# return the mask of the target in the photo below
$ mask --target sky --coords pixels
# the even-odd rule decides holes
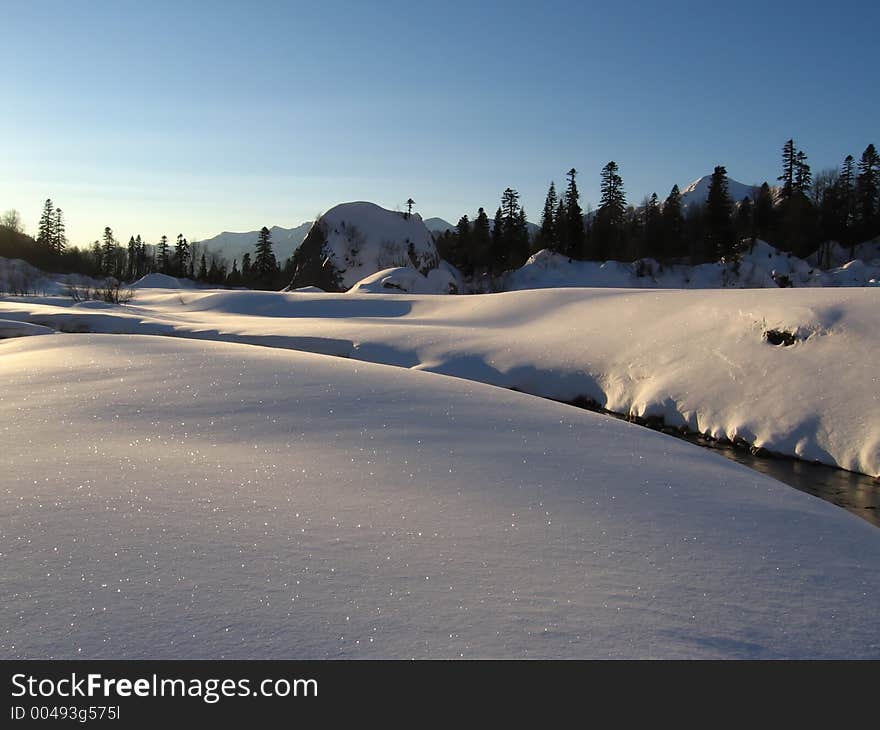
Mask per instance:
[[[847,153],[858,157],[869,142],[880,144],[877,38],[880,2],[705,2],[364,2],[72,2],[0,0],[4,31],[0,51],[0,211],[16,208],[32,234],[47,196],[63,209],[71,243],[83,245],[98,238],[108,224],[122,241],[137,233],[149,241],[182,233],[192,240],[273,225],[293,227],[344,201],[369,200],[395,210],[412,196],[422,217],[440,216],[452,222],[483,205],[491,216],[505,187],[517,188],[530,219],[538,221],[550,180],[564,187],[566,171],[575,166],[584,209],[599,202],[599,171],[608,160],[616,160],[631,204],[656,191],[662,200],[675,182],[683,187],[723,163],[731,177],[747,184],[776,179],[782,144],[792,136],[816,171],[837,165]]]

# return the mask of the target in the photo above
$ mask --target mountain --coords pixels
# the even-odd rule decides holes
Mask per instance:
[[[243,253],[249,252],[253,258],[256,241],[260,231],[250,232],[224,232],[212,238],[201,241],[200,246],[204,247],[210,252],[228,258],[230,265],[233,259],[237,259],[240,265]],[[279,262],[283,262],[294,253],[303,241],[312,225],[312,222],[306,222],[294,228],[287,229],[279,226],[270,227],[271,239],[275,255]]]
[[[436,235],[441,234],[447,231],[456,231],[456,226],[441,218],[437,217],[425,219],[424,223],[426,227],[431,233]],[[540,231],[540,225],[527,221],[526,226],[531,239]],[[494,219],[490,215],[489,219],[490,231],[494,226]],[[473,219],[470,219],[471,224],[473,224]]]
[[[708,197],[709,187],[711,180],[711,175],[706,175],[693,182],[681,191],[681,203],[683,211],[693,204],[704,204]],[[728,190],[731,200],[735,203],[741,202],[744,197],[748,197],[754,202],[761,185],[747,185],[728,177]]]
[[[327,291],[347,290],[362,279],[377,272],[394,267],[411,267],[418,270],[424,275],[437,267],[440,261],[432,235],[418,214],[407,215],[400,212],[388,210],[370,202],[351,202],[338,205],[328,211],[312,226],[294,258],[294,275],[291,287],[316,286]]]

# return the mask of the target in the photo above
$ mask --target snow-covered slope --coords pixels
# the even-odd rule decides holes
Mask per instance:
[[[311,351],[453,375],[566,401],[585,396],[612,411],[662,419],[669,424],[868,474],[880,476],[880,391],[878,387],[880,287],[736,290],[547,289],[459,297],[361,294],[320,294],[201,290],[186,292],[141,288],[130,306],[92,309],[60,299],[0,301],[0,318],[29,322],[69,332],[126,332],[224,340]],[[771,331],[789,334],[792,346],[775,346],[766,338]]]
[[[0,405],[5,436],[0,455],[0,588],[0,653],[4,658],[643,657],[688,658],[879,657],[880,531],[846,512],[691,445],[599,415],[462,380],[282,350],[169,338],[69,334],[0,341]],[[376,309],[419,306],[417,300],[365,298]],[[513,324],[522,314],[500,305],[491,317]],[[299,301],[304,315],[317,298]]]
[[[249,232],[224,232],[199,243],[211,252],[227,258],[230,264],[236,258],[240,264],[244,253],[250,253],[252,259],[255,253],[255,247],[259,234],[259,230]],[[296,227],[289,229],[278,226],[273,226],[269,229],[274,252],[277,259],[282,263],[293,254],[305,238],[313,223],[305,222]]]
[[[683,211],[695,204],[703,204],[707,200],[712,175],[705,175],[681,190],[681,203]],[[728,177],[728,192],[731,200],[737,203],[748,197],[754,202],[761,185],[747,185]]]

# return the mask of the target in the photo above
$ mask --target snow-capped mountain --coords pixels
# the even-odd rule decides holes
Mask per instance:
[[[439,217],[434,217],[425,220],[424,224],[431,233],[436,235],[441,234],[447,231],[457,231],[457,226]],[[534,237],[540,230],[540,225],[527,221],[526,226],[530,237]],[[490,230],[494,228],[494,218],[490,215],[489,220]],[[475,221],[469,217],[471,224]]]
[[[696,180],[681,191],[681,201],[682,209],[686,210],[690,205],[705,203],[707,199],[712,175],[706,175]],[[754,202],[761,185],[747,185],[728,177],[728,192],[731,200],[737,203],[748,197]]]
[[[249,253],[253,256],[256,243],[259,235],[259,231],[248,232],[224,232],[199,243],[209,251],[227,258],[231,264],[232,260],[236,258],[240,262],[244,253]],[[278,226],[272,226],[270,230],[274,253],[277,259],[282,262],[293,254],[305,238],[313,223],[305,222],[296,227],[288,229]]]

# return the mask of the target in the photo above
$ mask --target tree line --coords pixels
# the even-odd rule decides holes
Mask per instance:
[[[735,260],[758,237],[803,258],[818,250],[820,265],[826,265],[831,240],[849,248],[852,256],[857,243],[880,236],[880,157],[872,143],[867,146],[858,162],[848,154],[839,167],[813,176],[807,154],[790,139],[783,145],[781,171],[775,188],[765,181],[754,195],[732,200],[726,168],[720,165],[712,172],[706,202],[683,206],[681,189],[675,184],[662,202],[654,192],[637,206],[628,205],[618,163],[610,161],[600,171],[601,200],[595,212],[584,213],[580,204],[576,169],[568,170],[566,190],[559,196],[554,181],[550,183],[536,236],[528,237],[525,214],[516,189],[506,188],[492,222],[481,207],[473,220],[463,215],[454,229],[437,236],[439,254],[468,276],[494,275],[523,265],[529,255],[545,248],[572,259],[602,261],[609,260],[632,261],[649,257],[664,263],[700,263]]]

